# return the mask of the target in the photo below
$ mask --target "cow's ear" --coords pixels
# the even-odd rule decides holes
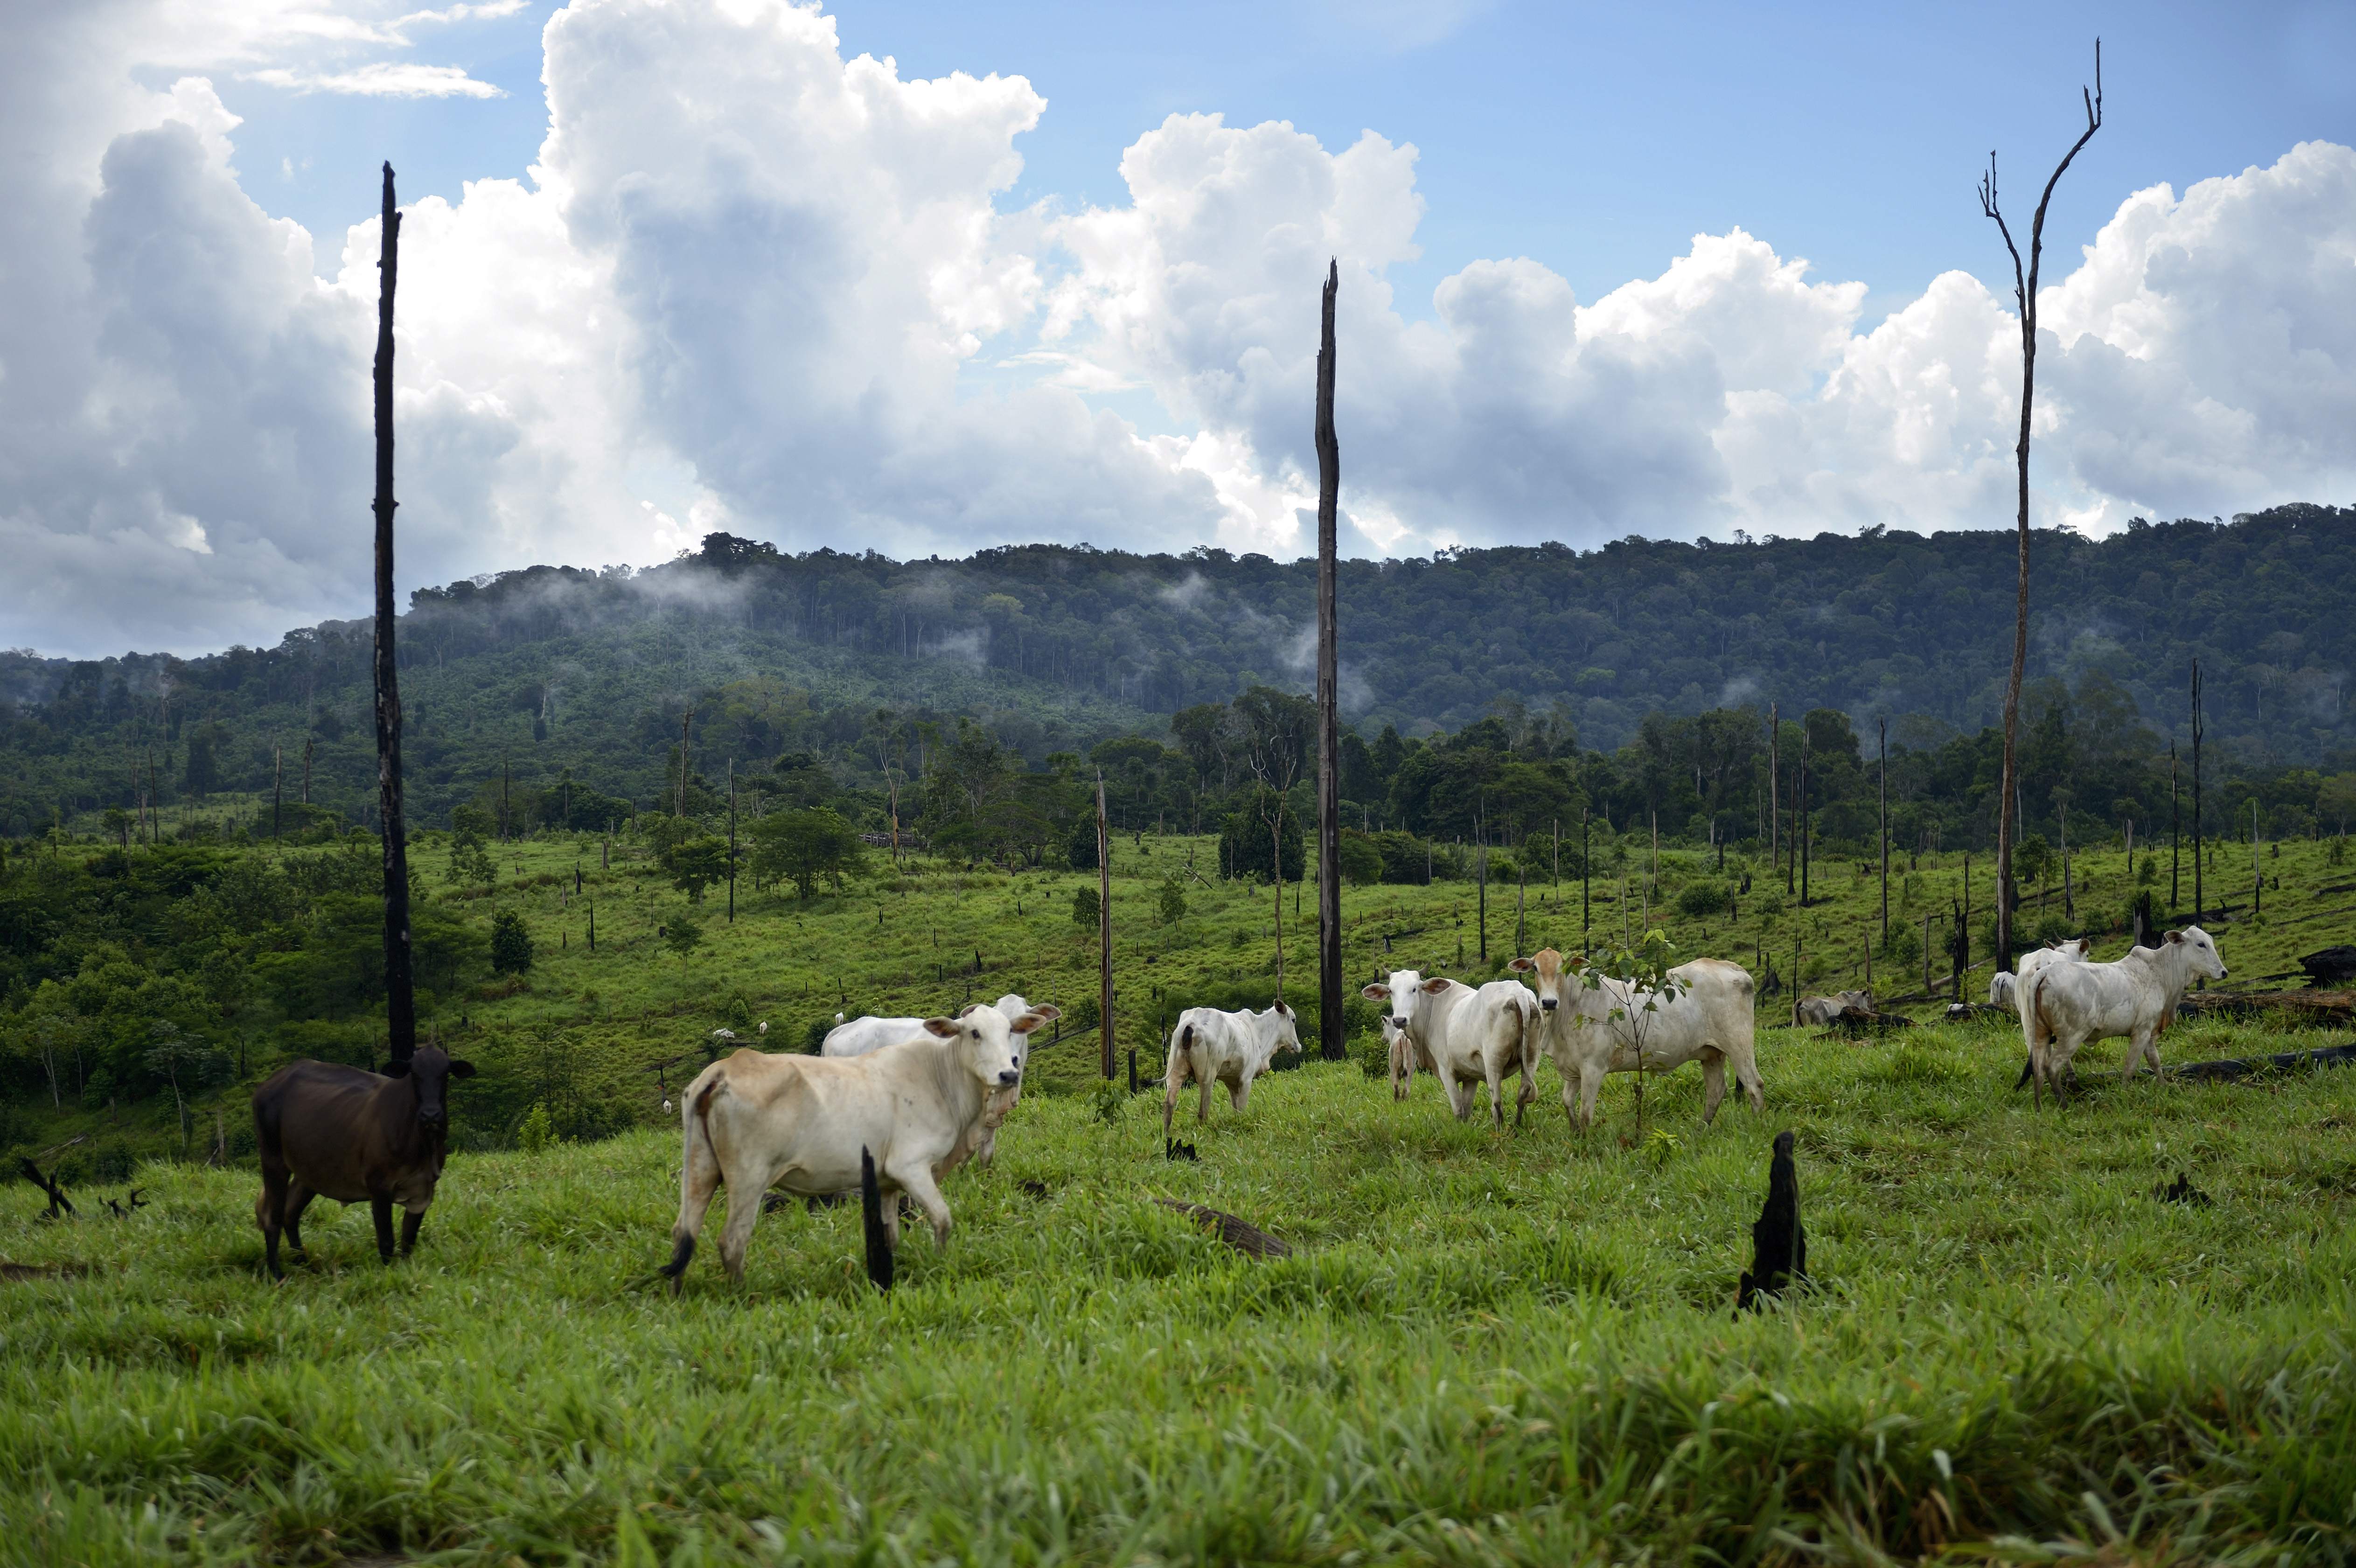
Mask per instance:
[[[1062,1015],[1060,1009],[1053,1004],[1034,1004],[1030,1009],[1031,1014],[1044,1021],[1055,1021]]]
[[[955,1019],[937,1016],[924,1020],[923,1027],[929,1033],[941,1038],[955,1038],[961,1033],[960,1026]]]
[[[2169,943],[2180,943],[2183,939],[2183,933],[2179,930],[2169,930],[2165,935],[2165,940]]]
[[[977,1003],[969,1003],[958,1010],[955,1016],[961,1019],[977,1010],[980,1004]]]
[[[1279,1016],[1290,1016],[1290,1011],[1283,1001],[1280,998],[1273,1001],[1272,1011]]]
[[[1454,983],[1445,976],[1437,976],[1424,983],[1422,989],[1426,993],[1437,994],[1445,991]]]
[[[472,1062],[462,1058],[452,1058],[448,1065],[449,1076],[460,1079],[467,1079],[476,1076],[477,1069]]]
[[[411,1071],[411,1063],[406,1059],[391,1061],[379,1070],[380,1076],[393,1079],[407,1078]]]
[[[1388,985],[1378,983],[1371,983],[1362,987],[1362,996],[1369,1000],[1387,1000],[1391,993]]]
[[[1021,1015],[1010,1024],[1010,1032],[1018,1035],[1027,1035],[1050,1020],[1038,1010],[1034,1009]]]
[[[1508,961],[1507,968],[1516,972],[1530,972],[1537,967],[1533,961],[1523,957],[1516,957]]]

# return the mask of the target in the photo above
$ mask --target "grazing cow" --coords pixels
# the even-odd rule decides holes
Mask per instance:
[[[914,1017],[867,1017],[843,1022],[839,1013],[837,1025],[822,1040],[820,1055],[832,1058],[850,1058],[862,1055],[886,1045],[923,1036],[926,1020]],[[1012,1089],[993,1096],[985,1114],[974,1124],[971,1155],[980,1168],[988,1169],[994,1159],[995,1132],[1020,1100],[1020,1079]],[[1034,1008],[1019,993],[1007,993],[992,1005],[1010,1022],[1032,1013],[1051,1022],[1060,1016],[1059,1009],[1045,1004]],[[1026,1069],[1030,1043],[1027,1033],[1015,1035],[1018,1072]]]
[[[1164,1076],[1164,1144],[1169,1140],[1173,1112],[1181,1090],[1191,1077],[1200,1083],[1198,1122],[1207,1123],[1214,1080],[1228,1087],[1233,1110],[1246,1110],[1253,1079],[1267,1069],[1278,1049],[1300,1052],[1296,1015],[1280,998],[1266,1012],[1226,1012],[1205,1007],[1188,1008],[1181,1014],[1172,1033]]]
[[[2074,1054],[2087,1040],[2126,1036],[2130,1041],[2122,1070],[2123,1082],[2132,1079],[2143,1056],[2149,1054],[2155,1074],[2161,1070],[2156,1036],[2173,1015],[2192,977],[2223,980],[2227,972],[2211,938],[2197,926],[2169,932],[2155,948],[2136,948],[2113,962],[2047,962],[2024,983],[2023,1015],[2029,1036],[2034,1090],[2040,1104],[2043,1087],[2051,1085],[2061,1103],[2064,1077]]]
[[[2036,969],[2050,961],[2081,962],[2091,954],[2092,938],[2082,937],[2059,942],[2049,941],[2044,948],[2033,950],[2022,955],[2017,966],[2017,972],[1997,972],[1990,978],[1988,1004],[2019,1010],[2019,987]]]
[[[1795,1022],[1799,1026],[1823,1027],[1838,1021],[1845,1011],[1853,1006],[1869,1013],[1876,1011],[1870,990],[1850,990],[1828,995],[1804,998],[1796,1004]]]
[[[952,1223],[937,1179],[973,1151],[971,1131],[997,1096],[1021,1080],[1019,1039],[1047,1020],[1033,1011],[1010,1021],[994,1009],[976,1006],[958,1018],[927,1018],[922,1035],[849,1059],[738,1051],[704,1069],[684,1093],[681,1203],[672,1234],[675,1254],[664,1272],[677,1282],[693,1255],[698,1233],[716,1189],[724,1183],[731,1194],[720,1255],[732,1279],[742,1281],[746,1250],[767,1188],[811,1197],[858,1187],[862,1149],[872,1154],[882,1191],[910,1195],[930,1219],[937,1246],[945,1246]],[[898,1245],[898,1204],[891,1203],[884,1219],[890,1242]]]
[[[1475,1102],[1472,1085],[1487,1083],[1494,1128],[1502,1130],[1503,1080],[1517,1069],[1523,1080],[1517,1099],[1517,1126],[1526,1106],[1535,1101],[1537,1004],[1526,988],[1511,981],[1492,982],[1476,989],[1444,977],[1422,978],[1417,971],[1392,972],[1387,983],[1367,984],[1361,993],[1370,1000],[1387,1000],[1393,1031],[1392,1065],[1395,1097],[1403,1098],[1416,1061],[1440,1079],[1458,1121],[1467,1120]]]
[[[1701,1062],[1705,1090],[1704,1122],[1711,1122],[1725,1095],[1725,1069],[1731,1062],[1738,1084],[1756,1111],[1763,1110],[1763,1093],[1755,1060],[1752,977],[1741,966],[1721,960],[1699,958],[1669,972],[1681,984],[1676,996],[1659,1000],[1651,1014],[1641,1013],[1647,999],[1618,980],[1585,974],[1583,961],[1547,949],[1528,959],[1515,959],[1510,967],[1535,977],[1544,1045],[1562,1077],[1565,1111],[1581,1128],[1591,1127],[1599,1093],[1607,1073],[1638,1070],[1665,1073],[1697,1058]]]
[[[428,1044],[405,1062],[393,1062],[380,1072],[305,1059],[287,1064],[254,1090],[252,1098],[262,1178],[256,1211],[272,1276],[284,1278],[278,1257],[281,1232],[293,1251],[305,1251],[299,1230],[302,1214],[316,1196],[344,1202],[370,1201],[380,1258],[389,1264],[396,1250],[391,1213],[396,1202],[406,1210],[398,1248],[404,1256],[412,1250],[446,1158],[447,1079],[473,1077],[474,1066]]]

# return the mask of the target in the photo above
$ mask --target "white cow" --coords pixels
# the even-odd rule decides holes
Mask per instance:
[[[822,1040],[820,1056],[851,1058],[888,1045],[923,1036],[927,1020],[912,1017],[865,1017],[838,1024]],[[987,1170],[993,1161],[995,1132],[1020,1100],[1020,1081],[1014,1088],[993,1096],[987,1116],[975,1125],[973,1155],[979,1167]],[[1060,1017],[1060,1011],[1049,1004],[1034,1007],[1018,993],[1007,993],[992,1005],[1010,1023],[1032,1012],[1048,1022]],[[1015,1039],[1019,1072],[1026,1070],[1030,1044],[1027,1035],[1017,1033]]]
[[[1417,971],[1392,972],[1387,983],[1368,984],[1361,993],[1370,1000],[1387,1000],[1393,1026],[1392,1065],[1395,1097],[1402,1098],[1417,1061],[1440,1079],[1458,1121],[1467,1120],[1475,1102],[1472,1084],[1487,1083],[1494,1128],[1503,1130],[1502,1096],[1504,1078],[1518,1069],[1523,1081],[1516,1101],[1516,1122],[1535,1098],[1537,1004],[1526,988],[1511,981],[1492,982],[1476,989],[1445,977],[1422,978]]]
[[[2148,1053],[2156,1074],[2161,1069],[2156,1035],[2170,1020],[2194,976],[2222,980],[2227,972],[2212,940],[2198,926],[2169,932],[2156,948],[2134,948],[2122,959],[2110,962],[2046,963],[2026,983],[2022,1011],[2029,1038],[2031,1066],[2040,1103],[2043,1086],[2051,1085],[2061,1101],[2064,1075],[2076,1050],[2089,1040],[2126,1036],[2130,1041],[2122,1070],[2123,1081],[2132,1079],[2142,1057]]]
[[[767,1188],[816,1197],[858,1187],[862,1149],[872,1153],[881,1190],[912,1196],[932,1222],[937,1246],[946,1245],[952,1220],[937,1182],[972,1150],[971,1132],[996,1095],[1020,1083],[1019,1039],[1046,1020],[1032,1013],[1010,1022],[993,1009],[974,1008],[959,1018],[925,1019],[923,1035],[850,1059],[738,1051],[705,1069],[684,1093],[681,1199],[667,1274],[677,1281],[693,1256],[698,1233],[715,1190],[724,1183],[732,1195],[720,1247],[730,1277],[742,1281],[747,1246]],[[898,1241],[898,1203],[886,1200],[883,1219],[892,1246]]]
[[[1798,1003],[1795,1009],[1795,1026],[1825,1027],[1837,1022],[1846,1009],[1854,1006],[1869,1013],[1876,1011],[1872,994],[1869,990],[1849,990],[1827,995],[1807,997]]]
[[[1167,1142],[1178,1096],[1190,1077],[1200,1084],[1198,1122],[1208,1122],[1214,1081],[1226,1085],[1235,1112],[1246,1109],[1253,1079],[1267,1069],[1278,1049],[1300,1052],[1296,1015],[1280,998],[1266,1012],[1226,1012],[1205,1007],[1188,1008],[1180,1015],[1172,1032],[1164,1076],[1164,1134]]]
[[[1510,967],[1534,976],[1540,1008],[1541,1036],[1561,1078],[1566,1112],[1582,1128],[1591,1127],[1598,1097],[1607,1073],[1638,1070],[1665,1073],[1698,1058],[1703,1068],[1706,1124],[1712,1120],[1725,1095],[1725,1069],[1729,1062],[1755,1112],[1763,1109],[1763,1093],[1755,1060],[1753,1009],[1754,980],[1740,965],[1719,960],[1700,958],[1669,971],[1681,983],[1676,996],[1657,999],[1651,1013],[1642,1011],[1654,993],[1633,992],[1621,981],[1586,974],[1583,961],[1547,949],[1528,959],[1515,959]]]
[[[2005,1006],[2019,1011],[2020,1004],[2019,988],[2037,969],[2049,962],[2075,962],[2084,961],[2091,953],[2092,939],[2083,937],[2047,945],[2023,954],[2016,966],[2017,972],[1998,972],[1991,976],[1988,1000],[1990,1005]]]

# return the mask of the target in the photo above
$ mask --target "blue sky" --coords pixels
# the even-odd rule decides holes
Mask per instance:
[[[647,565],[720,528],[795,550],[876,548],[905,558],[1030,541],[1301,553],[1316,487],[1309,435],[1318,283],[1340,263],[1344,540],[1350,553],[1406,555],[1455,545],[2008,525],[2019,378],[2009,272],[1973,192],[1992,146],[2019,232],[2081,117],[2100,34],[2107,123],[2062,188],[2049,228],[2033,520],[2099,535],[2141,515],[2203,517],[2356,494],[2356,1],[2240,5],[1545,6],[1457,0],[1007,7],[849,0],[824,15],[766,0],[90,0],[1,10],[0,245],[0,620],[8,640],[62,650],[215,647],[364,609],[373,241],[369,230],[381,159],[401,174],[403,581],[434,582],[543,562]]]
[[[1959,266],[2008,291],[2000,246],[1975,204],[1972,182],[1993,146],[2013,205],[2025,215],[2044,176],[2082,124],[2078,89],[2091,80],[2094,38],[2104,38],[2106,124],[2058,194],[2050,230],[2067,263],[2128,190],[2236,173],[2309,139],[2356,140],[2356,4],[1848,5],[1362,5],[1209,0],[1186,7],[848,2],[833,5],[845,54],[894,58],[902,76],[1022,74],[1049,102],[1039,127],[1017,138],[1024,175],[999,205],[1119,203],[1121,150],[1172,113],[1221,112],[1232,126],[1286,120],[1337,150],[1368,127],[1419,148],[1422,259],[1392,268],[1405,313],[1428,316],[1432,286],[1469,259],[1528,255],[1569,278],[1582,302],[1661,268],[1696,235],[1740,225],[1831,279],[1869,281],[1869,315],[1906,303],[1940,272]],[[246,188],[261,204],[327,238],[369,212],[376,162],[394,159],[406,199],[435,193],[455,201],[466,178],[521,177],[547,132],[539,43],[550,0],[515,15],[417,32],[410,59],[459,66],[509,94],[502,100],[357,98],[221,80]]]

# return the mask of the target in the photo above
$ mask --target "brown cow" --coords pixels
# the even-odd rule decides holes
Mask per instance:
[[[316,1195],[348,1203],[370,1201],[380,1257],[390,1264],[395,1249],[391,1213],[396,1202],[407,1210],[398,1248],[404,1256],[412,1250],[426,1210],[433,1199],[446,1152],[446,1080],[474,1076],[473,1065],[426,1045],[407,1062],[392,1062],[380,1072],[305,1059],[290,1063],[255,1090],[252,1099],[263,1184],[255,1209],[273,1277],[283,1278],[278,1255],[281,1228],[292,1251],[305,1250],[298,1230],[303,1211]]]

